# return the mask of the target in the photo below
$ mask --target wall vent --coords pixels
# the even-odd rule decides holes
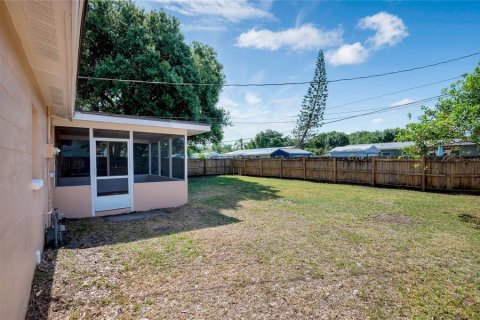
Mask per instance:
[[[59,62],[59,55],[56,28],[55,13],[52,0],[30,0],[23,2],[23,4],[32,41],[37,53],[47,57],[55,61]]]
[[[56,87],[50,86],[50,95],[52,102],[52,104],[62,106],[64,105],[64,94],[62,90],[62,89]]]

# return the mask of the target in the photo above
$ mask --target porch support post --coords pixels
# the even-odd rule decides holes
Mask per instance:
[[[152,173],[152,162],[151,164],[152,158],[152,150],[151,145],[153,144],[149,143],[148,145],[149,153],[148,168],[149,166],[149,175],[153,174]]]
[[[128,160],[128,181],[130,198],[131,210],[134,211],[134,180],[134,172],[133,151],[133,131],[129,131],[129,136],[127,152]]]
[[[169,178],[172,178],[172,140],[173,139],[169,138],[168,156],[169,160]]]
[[[110,176],[110,141],[107,141],[107,176]]]
[[[187,140],[187,134],[185,134],[184,137],[184,179],[187,183],[188,181],[188,161]]]
[[[95,215],[96,199],[96,193],[97,195],[96,188],[96,151],[95,142],[93,138],[93,128],[89,128],[89,141],[90,163],[90,175],[91,197],[91,214],[94,218]]]
[[[156,142],[158,143],[158,155],[157,159],[158,163],[158,176],[161,176],[161,145],[160,141]]]

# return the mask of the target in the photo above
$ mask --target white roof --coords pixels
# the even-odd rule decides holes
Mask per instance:
[[[189,136],[209,132],[210,130],[210,125],[203,123],[165,119],[153,117],[133,116],[96,113],[92,112],[85,112],[75,111],[72,121],[87,121],[103,123],[108,123],[132,125],[178,129],[186,129]]]
[[[291,154],[310,155],[314,154],[305,150],[293,147],[273,147],[271,148],[248,149],[239,150],[219,155],[220,156],[225,157],[258,156],[266,156],[271,154],[279,150],[281,150],[287,153]]]
[[[331,153],[367,153],[372,154],[379,153],[380,151],[375,145],[371,144],[359,144],[355,145],[350,145],[338,147],[333,148],[330,152]]]
[[[378,143],[372,144],[380,150],[398,150],[414,145],[414,142],[390,142],[386,143]]]

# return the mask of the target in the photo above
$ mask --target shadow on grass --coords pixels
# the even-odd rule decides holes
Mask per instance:
[[[278,198],[277,189],[241,178],[228,176],[213,176],[193,178],[189,180],[189,189],[190,195],[189,204],[178,208],[155,210],[146,213],[134,213],[130,215],[144,214],[147,218],[125,221],[113,221],[109,217],[99,218],[73,219],[62,221],[66,226],[66,232],[64,232],[64,247],[70,249],[81,249],[129,242],[165,236],[182,232],[223,226],[241,222],[237,218],[223,214],[221,210],[235,209],[239,207],[241,201],[251,200],[262,201]],[[52,292],[58,249],[45,251],[42,263],[36,272],[34,277],[29,307],[26,319],[48,319],[48,312],[53,300]]]

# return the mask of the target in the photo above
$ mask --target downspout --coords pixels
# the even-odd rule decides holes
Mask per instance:
[[[52,185],[53,187],[52,180],[54,177],[51,176],[52,170],[54,167],[53,165],[55,160],[55,156],[54,153],[52,158],[47,160],[47,189],[48,197],[47,210],[50,215],[53,211],[53,196],[52,194],[53,192]],[[47,106],[47,144],[53,148],[52,135],[52,119],[51,106]]]

